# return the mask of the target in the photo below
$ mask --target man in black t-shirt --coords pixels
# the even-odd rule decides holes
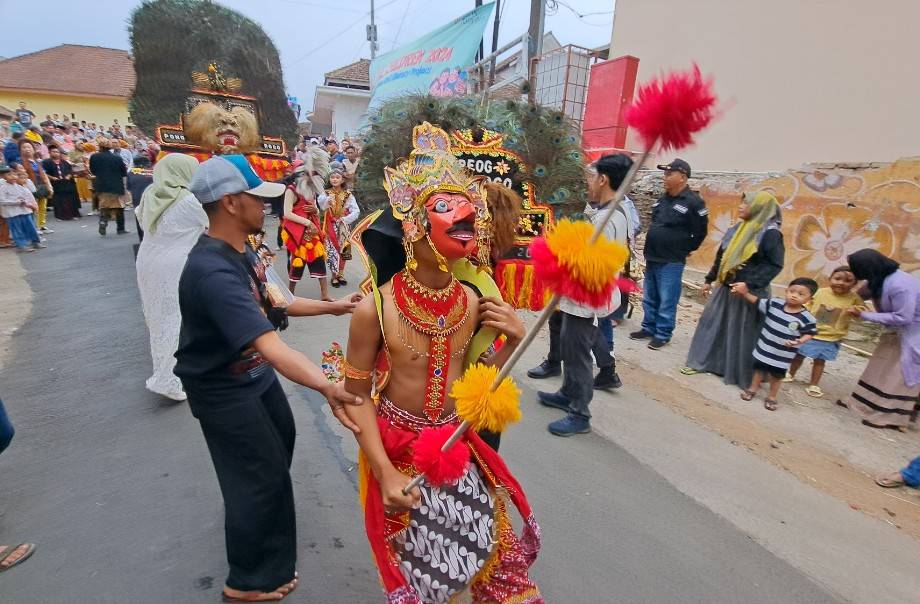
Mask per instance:
[[[33,119],[35,116],[34,112],[27,108],[25,101],[19,101],[19,107],[16,111],[16,119],[26,131],[32,124]]]
[[[630,338],[636,340],[649,339],[648,349],[659,350],[670,342],[676,323],[676,315],[682,289],[682,278],[687,257],[703,243],[708,231],[708,210],[703,199],[687,185],[691,172],[690,164],[681,159],[674,159],[671,163],[657,166],[664,171],[665,194],[652,207],[651,224],[647,232],[644,251],[646,267],[643,283],[643,306],[644,316],[641,330],[630,333]]]
[[[264,217],[263,200],[283,193],[283,185],[262,182],[242,155],[230,155],[210,159],[200,166],[189,186],[208,214],[210,226],[190,253],[179,282],[179,301],[182,320],[175,372],[181,379],[193,415],[199,420],[216,470],[225,505],[225,535],[230,571],[224,589],[224,600],[281,599],[296,587],[296,544],[294,503],[290,472],[295,436],[294,417],[274,369],[289,379],[324,394],[336,417],[350,429],[358,431],[345,414],[344,404],[361,404],[361,400],[345,392],[341,384],[330,384],[320,369],[303,355],[287,346],[275,331],[279,310],[272,307],[263,277],[257,269],[247,236],[261,232]],[[288,316],[351,313],[360,297],[330,303],[297,298],[285,308]]]

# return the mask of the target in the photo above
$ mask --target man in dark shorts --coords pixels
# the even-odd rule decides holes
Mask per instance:
[[[223,593],[225,601],[279,600],[297,586],[294,500],[290,472],[295,436],[293,414],[274,369],[293,381],[320,392],[327,399],[335,415],[348,429],[357,430],[344,413],[344,404],[360,404],[361,400],[345,392],[341,385],[328,382],[320,369],[302,354],[288,347],[274,330],[286,324],[285,315],[298,316],[351,313],[356,304],[356,298],[327,302],[296,298],[282,310],[277,305],[279,292],[264,280],[264,273],[247,242],[248,236],[261,232],[264,217],[263,200],[283,193],[283,185],[262,182],[241,154],[211,158],[200,166],[189,187],[209,215],[210,227],[190,253],[178,285],[182,321],[175,373],[181,379],[192,413],[199,421],[213,461],[224,500],[226,544],[230,570]]]

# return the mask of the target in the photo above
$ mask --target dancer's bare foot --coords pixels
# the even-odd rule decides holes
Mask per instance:
[[[224,602],[252,602],[275,601],[280,601],[292,592],[297,587],[299,580],[295,573],[295,578],[290,582],[277,588],[271,592],[253,591],[246,591],[236,590],[225,586],[222,594]]]
[[[36,546],[34,543],[23,543],[15,546],[5,545],[0,545],[0,572],[5,571],[22,562],[29,558],[34,553]]]

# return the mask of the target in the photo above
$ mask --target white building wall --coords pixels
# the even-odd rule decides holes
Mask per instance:
[[[759,171],[796,167],[805,162],[881,162],[920,154],[920,119],[917,108],[920,86],[916,65],[920,47],[917,25],[920,20],[920,0],[881,0],[874,2],[831,0],[617,0],[610,56],[634,55],[640,59],[638,79],[640,83],[668,69],[689,67],[692,61],[715,78],[717,92],[726,110],[722,117],[698,138],[698,146],[680,153],[695,169]],[[629,148],[638,148],[638,143],[630,138]]]
[[[347,135],[354,136],[358,130],[359,126],[362,122],[362,119],[367,110],[369,102],[369,97],[338,97],[335,102],[332,112],[333,121],[332,122],[333,131],[338,141]]]

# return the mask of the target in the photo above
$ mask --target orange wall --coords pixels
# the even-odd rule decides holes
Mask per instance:
[[[737,219],[737,210],[742,192],[768,190],[778,197],[783,209],[783,231],[786,247],[785,268],[775,282],[786,283],[795,277],[826,278],[835,267],[845,264],[847,255],[864,248],[873,248],[901,263],[903,269],[920,276],[920,158],[900,159],[884,167],[861,169],[805,169],[788,171],[781,176],[758,181],[704,181],[700,189],[710,211],[710,233],[704,245],[689,258],[688,266],[703,271],[709,270],[725,230]]]
[[[127,99],[115,98],[103,98],[39,93],[5,90],[0,89],[0,104],[14,111],[18,108],[19,101],[25,101],[27,105],[36,115],[35,121],[36,125],[45,119],[45,115],[57,113],[63,117],[63,113],[72,114],[77,121],[85,120],[90,123],[94,122],[100,125],[110,126],[114,119],[118,119],[120,124],[124,125],[130,123],[127,104]]]

